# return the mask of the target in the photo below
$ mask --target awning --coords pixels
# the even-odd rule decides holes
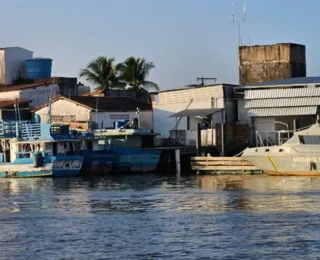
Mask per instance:
[[[213,114],[222,110],[223,109],[218,109],[213,108],[209,109],[191,109],[183,110],[179,112],[173,114],[168,117],[185,117],[206,116],[212,114]]]

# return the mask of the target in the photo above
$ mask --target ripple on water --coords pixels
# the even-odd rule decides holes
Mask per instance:
[[[289,178],[258,176],[251,177],[235,176],[228,177],[196,176],[179,178],[161,177],[153,175],[83,179],[79,178],[69,179],[0,179],[0,223],[1,227],[0,244],[7,245],[0,250],[0,259],[181,259],[272,259],[315,258],[320,254],[319,243],[320,206],[319,202],[320,188],[320,178]]]

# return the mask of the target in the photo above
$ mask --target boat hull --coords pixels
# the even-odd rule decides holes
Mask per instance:
[[[160,157],[161,152],[156,150],[150,150],[134,149],[136,148],[130,149],[128,148],[125,150],[120,149],[116,151],[116,156],[114,162],[114,172],[119,173],[147,173],[155,171],[157,167]]]
[[[300,176],[320,176],[320,154],[291,154],[279,154],[273,153],[259,154],[255,155],[255,148],[251,148],[246,150],[242,156],[248,161],[265,172],[271,175],[277,175]]]
[[[82,175],[105,175],[110,173],[111,172],[115,155],[111,153],[91,152],[86,151],[81,154],[84,156],[84,160],[81,172]]]
[[[26,160],[22,163],[18,161],[17,163],[12,163],[0,164],[0,177],[5,178],[19,178],[42,177],[71,177],[79,175],[82,166],[83,158],[82,156],[66,156],[61,158],[57,157],[51,157],[49,162],[45,162],[41,167],[35,167],[32,161],[32,159]]]

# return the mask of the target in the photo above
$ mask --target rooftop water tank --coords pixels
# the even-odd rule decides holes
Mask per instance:
[[[28,79],[32,79],[49,78],[51,77],[52,61],[52,59],[48,58],[32,58],[34,59],[30,59],[26,60],[26,74]]]

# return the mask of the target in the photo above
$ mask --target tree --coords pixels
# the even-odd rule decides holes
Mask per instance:
[[[119,75],[119,70],[121,66],[118,64],[114,65],[115,58],[108,58],[104,56],[101,56],[96,59],[92,61],[88,64],[87,68],[80,71],[80,77],[84,77],[87,81],[97,86],[95,89],[98,90],[106,90],[114,88],[124,88],[125,84],[120,82],[118,77]]]
[[[140,91],[142,87],[143,88],[148,90],[152,89],[159,90],[159,86],[155,83],[147,80],[148,77],[151,69],[155,68],[155,66],[152,62],[148,62],[143,58],[128,57],[119,67],[120,71],[120,79],[125,83],[130,86],[129,90],[130,89],[137,91]]]

